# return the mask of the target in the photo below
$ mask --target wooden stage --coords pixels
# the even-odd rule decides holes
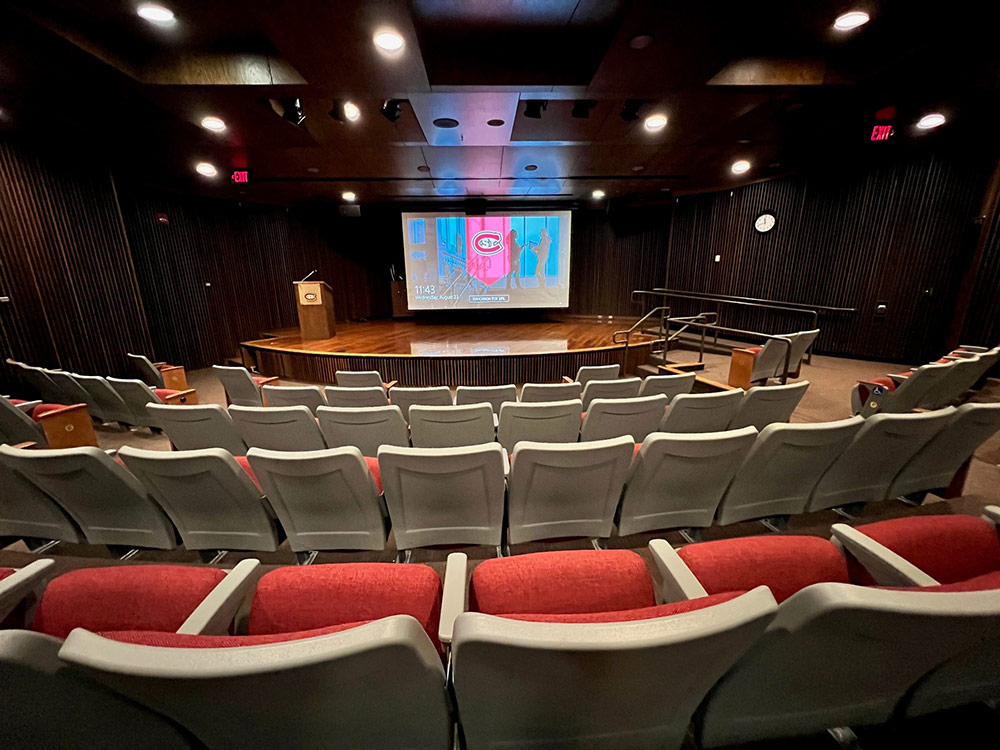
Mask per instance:
[[[634,334],[630,346],[612,343],[613,332],[631,327],[634,319],[599,320],[595,318],[569,317],[535,322],[487,324],[461,323],[446,324],[417,320],[384,320],[361,323],[337,323],[337,335],[328,339],[302,341],[297,328],[278,331],[266,338],[240,343],[244,363],[256,367],[261,373],[320,383],[334,383],[336,370],[378,370],[386,380],[398,380],[401,385],[425,386],[490,385],[531,382],[556,382],[564,375],[573,375],[581,365],[621,364],[623,373],[630,373],[648,360],[653,337]]]

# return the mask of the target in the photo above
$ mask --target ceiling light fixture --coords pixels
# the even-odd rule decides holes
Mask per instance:
[[[206,129],[215,132],[223,132],[226,128],[226,124],[221,118],[214,116],[206,116],[201,121],[201,126]]]
[[[332,105],[332,109],[328,112],[331,117],[339,122],[356,122],[360,117],[361,112],[359,107],[351,101],[345,100],[338,100],[334,99]]]
[[[399,33],[393,30],[386,29],[378,32],[373,37],[373,41],[376,47],[384,52],[391,53],[398,53],[404,46],[404,39]]]
[[[751,167],[751,163],[746,160],[739,160],[734,162],[731,166],[731,171],[735,174],[742,174],[747,172]]]
[[[444,117],[435,119],[432,121],[435,126],[439,128],[450,129],[458,127],[459,121],[453,118]]]
[[[571,117],[578,119],[585,119],[589,117],[590,112],[598,103],[594,100],[575,100],[571,112]]]
[[[170,9],[156,4],[143,4],[138,7],[136,11],[139,16],[148,22],[161,25],[165,25],[172,24],[175,20],[175,15]]]
[[[603,199],[606,195],[604,191],[599,189],[596,189],[592,191],[591,197],[596,200]]]
[[[417,168],[418,171],[428,173],[426,172],[430,172],[430,167],[426,165],[419,165]]]
[[[535,164],[529,164],[524,167],[525,172],[526,171],[532,172],[537,170],[538,166]]]
[[[295,125],[301,125],[307,117],[300,98],[284,98],[283,99],[271,100],[272,109],[277,113],[285,120]]]
[[[834,24],[834,28],[839,31],[846,31],[854,29],[867,23],[870,19],[869,13],[862,11],[850,11],[837,17]]]
[[[491,119],[487,121],[487,125],[493,127],[502,127],[506,122],[502,119]]]
[[[195,166],[195,170],[201,175],[210,178],[217,176],[217,169],[213,164],[206,162],[200,162]]]
[[[628,43],[630,48],[638,50],[644,49],[652,44],[654,40],[654,36],[647,34],[640,34],[631,38]]]
[[[627,122],[637,120],[639,116],[639,110],[644,102],[639,99],[628,99],[625,102],[621,111],[620,116],[622,120]]]
[[[361,113],[359,107],[351,101],[344,102],[344,113],[348,120],[352,121],[357,121],[359,118]]]
[[[401,117],[402,103],[407,100],[393,99],[386,99],[379,112],[390,122],[395,122]]]
[[[357,197],[355,193],[351,191],[346,191],[342,193],[342,199],[347,202],[354,202]]]
[[[924,130],[927,130],[939,127],[945,123],[946,119],[944,115],[939,113],[932,113],[924,116],[917,122],[917,128]]]
[[[523,113],[525,117],[533,119],[541,119],[542,112],[547,109],[547,100],[524,100],[524,104],[525,104]]]
[[[661,113],[657,113],[649,116],[645,119],[644,124],[645,129],[652,132],[658,131],[662,129],[667,125],[668,119],[666,115]]]

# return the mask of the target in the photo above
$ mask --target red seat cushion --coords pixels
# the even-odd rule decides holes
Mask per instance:
[[[181,391],[173,389],[158,388],[154,388],[153,391],[154,393],[161,401],[166,402],[167,398],[176,394]]]
[[[920,592],[971,592],[996,589],[1000,588],[1000,571],[996,571],[959,582],[934,586],[918,587],[876,587],[881,589]]]
[[[285,633],[378,619],[392,615],[407,614],[416,618],[436,643],[440,612],[442,583],[438,575],[431,567],[417,564],[405,565],[390,563],[346,563],[280,568],[264,575],[259,581],[251,607],[249,633],[253,635]]]
[[[633,459],[637,456],[643,444],[639,443],[634,444]]]
[[[8,568],[0,568],[0,581],[12,575],[16,572],[16,569]]]
[[[276,634],[235,636],[231,635],[204,635],[154,631],[109,631],[99,633],[102,637],[121,642],[154,647],[197,648],[224,648],[259,645],[296,640],[320,636],[343,631],[366,624],[366,622],[355,622],[302,631]]]
[[[50,582],[43,593],[32,627],[36,631],[64,639],[77,626],[93,631],[130,630],[173,631],[180,627],[198,605],[226,575],[221,569],[168,565],[130,565],[82,569],[63,574]]]
[[[965,515],[941,515],[937,516],[915,516],[889,520],[858,526],[857,530],[888,548],[943,584],[955,583],[1000,570],[1000,538],[994,525],[982,518]],[[862,565],[852,558],[849,562],[852,580],[863,585],[873,585],[875,581]]]
[[[808,585],[823,582],[849,583],[847,565],[840,551],[829,540],[810,536],[787,536],[783,535],[739,538],[692,544],[678,549],[678,554],[693,572],[708,594],[715,594],[731,591],[748,591],[760,585],[768,586],[779,603]]]
[[[263,489],[246,456],[234,456],[234,458],[241,468],[242,468],[257,487],[263,494]]]
[[[538,614],[571,614],[620,611],[656,606],[652,582],[646,564],[640,556],[630,550],[578,550],[545,552],[485,560],[475,568],[471,579],[470,609],[489,614],[529,613]]]
[[[257,376],[251,375],[253,380],[258,386],[264,381],[269,379],[269,376]]]
[[[378,459],[374,457],[364,457],[366,463],[379,493],[380,495],[383,491],[382,481]]]
[[[45,414],[57,411],[66,408],[66,406],[61,404],[54,404],[44,403],[36,406],[32,409],[30,415],[33,420],[38,421],[40,417]]]
[[[634,621],[658,618],[702,609],[734,599],[746,592],[728,592],[674,603],[617,611],[562,614],[504,614],[503,617],[524,621],[558,623],[601,623]]]
[[[752,346],[750,347],[746,347],[746,350],[749,351],[753,352],[755,354],[759,354],[763,347],[761,346]]]
[[[869,382],[876,385],[880,385],[885,387],[892,393],[896,388],[895,382],[889,377],[872,378]],[[871,393],[867,383],[859,382],[858,386],[860,399],[862,402],[866,402]]]
[[[27,401],[22,399],[12,398],[8,399],[8,401],[12,404],[16,406],[22,404],[27,403]]]

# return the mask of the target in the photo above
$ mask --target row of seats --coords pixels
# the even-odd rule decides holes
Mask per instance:
[[[945,488],[977,447],[1000,428],[1000,404],[969,404],[921,414],[889,414],[817,424],[771,424],[758,434],[755,428],[696,434],[652,433],[638,446],[627,436],[581,443],[518,442],[511,456],[496,442],[470,447],[425,449],[382,445],[376,458],[366,458],[354,447],[301,452],[252,449],[239,460],[219,448],[171,452],[121,448],[118,462],[95,448],[26,451],[0,445],[0,463],[11,491],[0,509],[0,534],[80,541],[79,528],[88,543],[166,549],[176,546],[175,527],[188,550],[275,550],[280,542],[276,517],[295,552],[340,549],[384,549],[391,522],[397,550],[449,544],[498,546],[559,537],[606,537],[657,530],[697,528],[869,502]]]
[[[410,389],[412,398],[404,409],[397,405],[342,407],[316,406],[315,415],[306,405],[258,407],[230,406],[228,414],[219,406],[175,407],[148,406],[152,419],[167,434],[176,449],[222,447],[239,456],[250,446],[275,450],[316,450],[353,444],[366,456],[375,456],[380,445],[395,445],[433,448],[480,444],[497,440],[509,451],[518,441],[563,442],[587,441],[629,435],[638,443],[654,431],[679,433],[708,432],[752,426],[761,429],[772,422],[787,422],[810,384],[805,381],[793,385],[762,387],[708,394],[678,394],[670,402],[665,395],[593,400],[587,410],[580,399],[532,403],[505,401],[498,405],[485,402],[463,405],[427,405],[439,394],[451,399],[447,388]],[[378,388],[341,390],[371,390],[385,396]]]
[[[52,561],[39,561],[0,580],[0,614],[33,593],[39,601],[34,616],[23,628],[0,631],[0,681],[18,687],[6,692],[0,743],[8,747],[46,746],[46,732],[60,739],[59,747],[258,748],[449,748],[456,728],[468,750],[502,747],[679,748],[689,730],[702,748],[823,733],[828,728],[874,724],[1000,696],[1000,508],[989,507],[988,520],[964,516],[919,517],[832,529],[841,547],[819,537],[751,537],[688,545],[676,551],[661,539],[648,546],[662,583],[658,590],[643,558],[628,550],[548,552],[483,561],[468,575],[465,554],[450,554],[443,582],[428,566],[369,563],[280,568],[259,577],[258,561],[243,561],[227,574],[217,569],[151,565],[85,569],[64,574],[45,584]]]
[[[819,328],[785,334],[770,338],[761,346],[741,347],[732,350],[728,383],[733,386],[747,388],[754,384],[764,384],[770,379],[781,379],[784,383],[786,376],[795,378],[799,376],[801,362],[806,352],[820,333]],[[786,374],[786,360],[788,369]]]

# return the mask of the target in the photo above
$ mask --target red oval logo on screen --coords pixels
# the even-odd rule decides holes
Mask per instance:
[[[486,255],[493,255],[499,253],[503,248],[502,234],[499,231],[485,230],[476,234],[473,239],[473,246],[479,254]]]

